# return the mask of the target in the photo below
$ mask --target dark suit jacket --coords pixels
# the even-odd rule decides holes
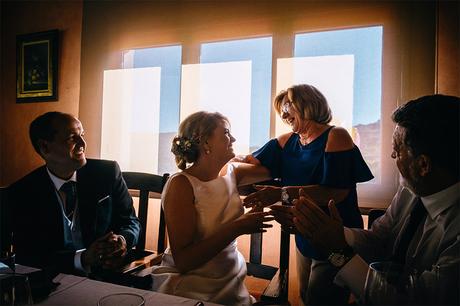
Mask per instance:
[[[8,192],[8,201],[12,214],[13,240],[17,263],[41,268],[56,269],[56,272],[74,273],[74,260],[75,250],[64,250],[64,238],[63,219],[61,207],[56,195],[55,188],[44,165],[24,177],[10,186]],[[140,224],[135,214],[132,202],[118,164],[113,161],[87,159],[86,165],[77,171],[77,181],[78,203],[83,243],[86,248],[98,238],[110,231],[124,236],[126,240],[128,249],[136,244],[140,230]]]

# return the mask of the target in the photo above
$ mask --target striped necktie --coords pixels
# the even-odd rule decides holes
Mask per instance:
[[[76,182],[72,181],[68,181],[61,186],[60,191],[64,192],[65,194],[65,213],[68,219],[71,220],[75,209],[76,203],[77,193]]]

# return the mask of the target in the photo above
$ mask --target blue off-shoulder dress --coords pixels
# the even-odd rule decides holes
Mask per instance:
[[[336,188],[345,188],[350,189],[348,196],[336,206],[342,218],[344,226],[354,228],[363,228],[363,221],[358,206],[356,183],[372,180],[373,176],[356,145],[348,151],[332,152],[325,152],[326,145],[331,127],[309,144],[303,145],[299,142],[299,134],[293,133],[285,144],[284,148],[280,147],[277,139],[273,139],[252,154],[256,158],[270,171],[272,177],[280,179],[282,186],[294,186],[321,185]],[[306,257],[321,260],[326,259],[326,254],[322,254],[311,246],[308,241],[300,235],[296,235],[296,244],[299,251]],[[323,207],[325,211],[329,213],[327,207]]]

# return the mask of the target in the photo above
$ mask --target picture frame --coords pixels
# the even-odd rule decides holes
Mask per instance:
[[[57,87],[58,83],[58,56],[59,30],[55,29],[49,31],[18,35],[16,39],[17,77],[16,103],[31,102],[57,101],[58,97]]]

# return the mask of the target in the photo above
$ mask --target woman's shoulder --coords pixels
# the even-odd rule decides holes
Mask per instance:
[[[336,152],[345,151],[353,149],[354,145],[353,141],[350,135],[347,130],[341,127],[332,127],[330,130],[327,141],[325,151],[328,152]]]
[[[290,133],[287,133],[280,135],[276,138],[280,147],[283,148],[285,148],[284,147],[290,138],[294,133],[292,132],[288,132]]]
[[[178,190],[188,190],[186,189],[192,190],[192,186],[191,179],[190,175],[189,175],[184,172],[178,172],[173,175],[168,179],[166,191],[169,192],[174,192]]]

